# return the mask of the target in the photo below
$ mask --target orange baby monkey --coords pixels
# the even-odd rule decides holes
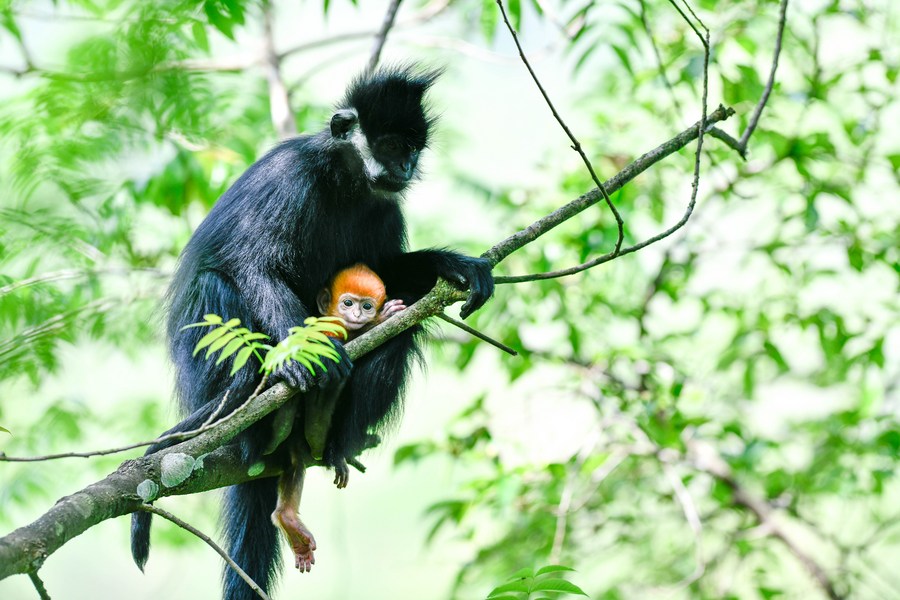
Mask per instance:
[[[347,341],[351,340],[393,315],[407,309],[402,300],[388,300],[384,283],[368,266],[359,263],[338,272],[324,289],[317,294],[317,306],[322,316],[330,316],[340,319],[347,332]],[[334,409],[343,387],[343,382],[328,387],[308,391],[305,406],[305,436],[313,458],[322,459]],[[340,489],[347,486],[349,475],[349,468],[345,460],[335,465],[335,483]],[[338,337],[335,333],[326,335]]]
[[[387,300],[386,288],[381,278],[366,265],[359,263],[342,270],[334,276],[327,287],[321,290],[317,296],[317,305],[320,313],[324,316],[333,316],[341,319],[348,335],[348,342],[393,315],[403,311],[406,307],[401,299]]]

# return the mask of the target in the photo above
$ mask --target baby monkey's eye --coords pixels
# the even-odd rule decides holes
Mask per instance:
[[[366,310],[370,310],[374,307],[373,306],[370,302],[366,302],[363,304],[363,308]]]
[[[347,299],[343,301],[344,306],[349,307],[351,307],[353,304],[352,300],[348,299]]]

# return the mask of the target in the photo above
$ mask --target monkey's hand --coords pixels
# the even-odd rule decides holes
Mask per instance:
[[[494,292],[494,281],[491,273],[492,265],[487,259],[470,257],[459,254],[453,254],[452,259],[440,273],[438,274],[460,289],[469,289],[469,297],[461,309],[460,316],[464,319],[484,305]]]
[[[379,321],[380,323],[392,316],[401,312],[407,308],[402,299],[393,299],[385,302],[381,310]]]
[[[273,373],[272,379],[273,383],[282,381],[292,388],[307,391],[316,387],[322,387],[340,382],[348,377],[353,365],[342,344],[338,341],[332,338],[331,341],[340,358],[337,362],[327,358],[322,361],[328,369],[324,370],[318,368],[314,374],[298,362],[290,360]]]

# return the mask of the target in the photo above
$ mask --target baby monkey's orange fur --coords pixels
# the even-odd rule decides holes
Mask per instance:
[[[366,265],[359,263],[342,270],[335,275],[326,288],[322,289],[317,296],[318,309],[323,316],[330,316],[340,318],[347,332],[349,341],[406,308],[402,300],[388,300],[385,285],[379,276]]]

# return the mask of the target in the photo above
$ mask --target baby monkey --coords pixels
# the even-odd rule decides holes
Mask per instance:
[[[401,299],[388,300],[385,285],[379,276],[366,265],[359,263],[340,271],[332,278],[327,287],[322,289],[317,296],[317,305],[321,315],[339,318],[347,333],[346,341],[352,340],[393,315],[403,311],[406,307]],[[305,436],[313,458],[322,458],[336,402],[341,393],[343,381],[327,387],[314,390],[305,404]],[[335,467],[335,484],[340,488],[346,487],[350,471],[344,460]],[[327,334],[336,338],[337,334]]]
[[[407,309],[402,300],[388,300],[384,283],[369,267],[360,263],[339,271],[317,296],[317,305],[321,315],[339,318],[347,332],[346,341],[352,340],[393,315]],[[300,519],[299,510],[305,471],[300,453],[292,444],[288,451],[286,469],[279,479],[277,505],[272,517],[272,522],[282,530],[291,546],[297,570],[308,573],[315,561],[314,556],[316,545],[313,535]],[[343,386],[342,382],[328,387],[309,390],[305,404],[304,434],[312,456],[319,461],[322,457],[332,416]],[[344,462],[335,468],[335,483],[339,489],[346,487],[349,477],[349,466]],[[295,420],[296,403],[288,403],[280,408],[275,421]],[[281,434],[275,433],[266,454],[270,453],[290,434],[290,428],[285,429],[276,425],[276,431],[285,430]]]
[[[322,316],[330,316],[339,318],[347,331],[347,341],[352,340],[393,315],[403,311],[406,307],[401,299],[387,300],[386,288],[381,278],[366,265],[358,263],[339,272],[334,276],[327,287],[322,289],[317,296],[317,306]]]

